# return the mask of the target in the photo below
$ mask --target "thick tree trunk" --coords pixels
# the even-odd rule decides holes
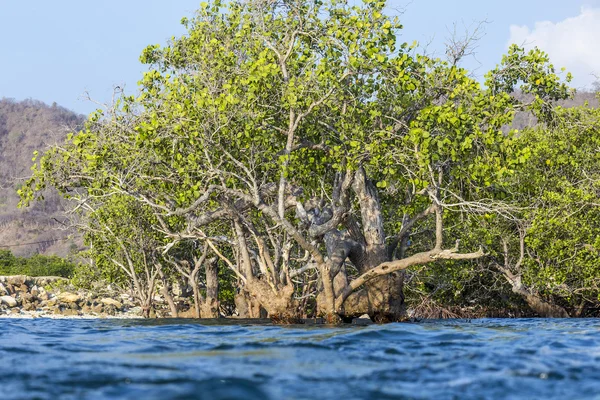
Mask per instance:
[[[349,322],[354,318],[366,314],[375,322],[391,322],[406,319],[403,290],[403,275],[401,271],[369,280],[358,290],[347,298],[342,307],[331,306],[331,295],[328,285],[333,286],[334,298],[339,299],[349,286],[345,265],[346,260],[350,260],[361,275],[390,260],[386,245],[381,208],[376,188],[367,178],[364,169],[360,168],[355,174],[352,187],[359,203],[361,215],[360,227],[353,218],[346,219],[347,231],[341,232],[335,229],[327,232],[324,236],[328,256],[327,263],[329,268],[321,272],[323,280],[323,290],[317,297],[317,312],[326,318],[329,323]],[[320,226],[326,221],[319,221]]]
[[[300,320],[297,305],[293,298],[294,290],[293,284],[289,284],[284,286],[278,287],[274,290],[266,281],[266,279],[256,279],[251,283],[247,284],[247,289],[250,295],[267,313],[270,318],[276,323],[295,323]]]
[[[396,272],[373,279],[366,284],[364,288],[352,293],[345,301],[342,308],[339,312],[344,319],[354,318],[367,313],[373,322],[380,323],[398,322],[406,319],[407,315],[404,303],[403,284],[404,276],[403,272]]]
[[[403,272],[399,271],[394,273],[376,278],[367,282],[363,288],[352,294],[346,300],[342,308],[338,313],[342,318],[346,320],[366,314],[375,322],[382,323],[400,321],[406,319],[406,311],[404,306],[403,283]],[[361,167],[356,174],[353,187],[360,205],[362,229],[364,238],[363,255],[349,254],[351,259],[361,274],[366,272],[391,259],[386,247],[381,208],[376,188],[367,178],[365,171]]]

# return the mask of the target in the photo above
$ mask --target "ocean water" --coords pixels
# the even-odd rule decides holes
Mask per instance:
[[[364,326],[276,326],[248,321],[132,320],[98,320],[0,319],[0,399],[250,399],[600,399],[600,320],[498,319],[442,321]]]

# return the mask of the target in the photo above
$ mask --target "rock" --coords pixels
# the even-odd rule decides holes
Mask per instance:
[[[63,310],[59,313],[65,316],[77,316],[81,315],[79,311],[73,309],[67,308]]]
[[[25,284],[27,277],[23,275],[17,275],[13,276],[8,276],[7,279],[7,283],[17,287]]]
[[[17,307],[18,303],[16,299],[10,296],[4,296],[0,297],[0,304],[6,304],[7,306],[12,308]]]
[[[79,295],[67,292],[62,292],[64,293],[61,293],[57,296],[58,300],[59,300],[66,303],[75,303],[79,301],[80,301],[81,297]]]
[[[130,308],[128,311],[129,314],[132,314],[138,316],[142,316],[143,309],[141,307],[137,306]]]
[[[53,298],[49,298],[46,302],[47,305],[53,307],[51,306],[55,306],[58,302],[59,301],[57,297],[51,297]]]
[[[122,308],[122,304],[118,301],[111,298],[104,298],[100,301],[105,305],[109,306],[113,306],[117,309],[121,309]]]
[[[101,304],[96,304],[91,307],[92,312],[99,314],[103,312],[103,305]]]
[[[13,294],[15,293],[15,289],[14,286],[7,282],[6,287],[6,289],[9,295]]]
[[[107,315],[113,316],[116,315],[117,310],[116,309],[114,306],[110,305],[106,305],[103,312]]]
[[[48,300],[49,298],[49,296],[45,289],[42,287],[41,287],[37,290],[39,291],[38,295],[37,295],[39,299],[44,300]]]
[[[22,302],[23,304],[32,303],[36,301],[37,299],[33,294],[29,293],[23,293],[21,296]]]
[[[0,282],[0,296],[8,295],[8,291],[4,284]]]
[[[28,311],[35,311],[37,307],[36,306],[34,303],[27,303],[23,305],[23,310]]]

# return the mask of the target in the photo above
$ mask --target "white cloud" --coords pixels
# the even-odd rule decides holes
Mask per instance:
[[[588,86],[597,79],[592,74],[600,75],[600,8],[587,8],[583,7],[579,15],[556,23],[546,21],[536,22],[532,30],[527,26],[511,25],[509,44],[515,43],[530,48],[537,47],[548,53],[552,62],[557,69],[564,67],[574,75],[573,86],[578,87]]]

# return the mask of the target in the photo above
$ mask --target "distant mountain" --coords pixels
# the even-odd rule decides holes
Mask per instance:
[[[577,92],[573,98],[561,101],[558,104],[563,107],[567,108],[581,106],[587,103],[591,107],[596,108],[600,105],[597,96],[598,91],[590,91],[582,90]],[[522,130],[524,127],[535,125],[537,122],[535,117],[531,113],[525,112],[519,112],[515,117],[511,128]],[[524,95],[520,93],[514,96],[525,102],[532,101],[533,97],[530,95]],[[599,85],[596,89],[600,89]]]
[[[70,233],[61,230],[61,225],[54,218],[61,219],[63,207],[61,198],[53,190],[46,193],[44,202],[37,202],[27,209],[21,210],[17,209],[18,197],[16,190],[29,175],[34,150],[42,152],[50,145],[63,141],[68,132],[79,129],[86,118],[55,104],[49,106],[37,100],[17,101],[5,98],[0,100],[0,249],[9,249],[16,255],[25,256],[37,253],[65,255],[79,244],[71,240],[62,240]]]

